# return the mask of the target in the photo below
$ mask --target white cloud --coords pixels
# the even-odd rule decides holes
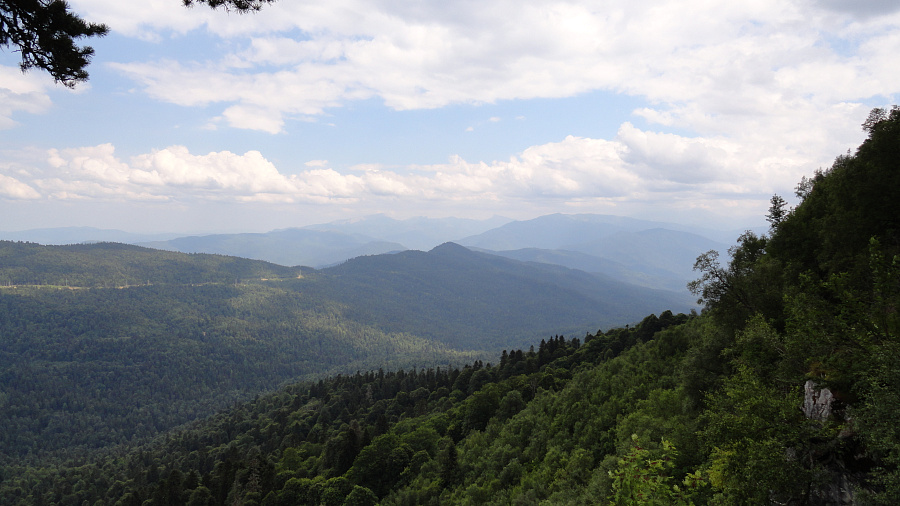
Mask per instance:
[[[642,131],[625,122],[620,128],[616,138],[621,144],[620,157],[643,176],[654,180],[661,179],[682,183],[697,182],[707,182],[719,179],[724,179],[727,173],[729,179],[734,180],[735,171],[729,170],[734,163],[734,158],[728,154],[738,148],[726,139],[685,138],[677,135]]]
[[[588,0],[409,2],[346,0],[315,4],[279,1],[250,16],[228,15],[200,7],[185,11],[165,0],[153,0],[133,9],[113,0],[79,0],[75,5],[125,34],[166,36],[201,28],[223,43],[206,61],[131,61],[113,65],[155,99],[190,107],[207,107],[227,126],[280,134],[290,129],[290,121],[305,120],[357,100],[378,98],[391,108],[402,110],[536,98],[567,97],[600,89],[646,99],[634,114],[656,125],[658,132],[621,130],[616,141],[635,174],[661,185],[683,185],[698,179],[710,182],[734,175],[740,182],[759,181],[769,187],[792,180],[827,162],[836,150],[857,145],[863,136],[857,128],[873,101],[890,102],[900,90],[900,66],[895,64],[900,48],[900,14],[887,2],[871,0],[847,11],[830,0],[733,2],[723,0],[643,1],[602,5]],[[542,181],[548,194],[575,193],[587,183],[555,174]],[[666,131],[691,132],[696,138],[667,136]]]
[[[373,97],[398,110],[570,96],[601,90],[643,99],[632,117],[651,123],[642,129],[625,122],[613,139],[570,138],[534,146],[507,161],[451,161],[444,164],[388,170],[374,162],[341,172],[323,163],[307,164],[303,172],[275,168],[260,152],[193,154],[186,148],[172,147],[122,161],[108,145],[56,152],[31,179],[6,174],[47,198],[118,198],[126,194],[163,199],[216,199],[229,201],[349,203],[368,198],[501,202],[539,198],[572,207],[657,202],[662,205],[704,208],[720,204],[737,209],[777,188],[792,187],[799,176],[830,163],[832,156],[858,144],[864,134],[858,128],[872,103],[890,103],[900,90],[900,12],[882,0],[839,5],[831,0],[728,2],[724,0],[650,1],[605,4],[584,0],[411,2],[347,0],[319,3],[279,1],[251,16],[228,15],[201,7],[186,11],[170,0],[150,0],[127,6],[118,0],[76,0],[75,9],[127,36],[161,40],[185,33],[214,40],[218,47],[200,62],[171,54],[169,60],[125,61],[112,65],[156,100],[210,111],[210,124],[279,134],[290,130],[290,122],[324,116],[326,110]],[[14,88],[0,75],[0,127],[10,123],[14,111],[37,112],[50,105],[44,89],[31,81]]]
[[[43,112],[49,108],[51,104],[50,96],[45,92],[48,85],[46,77],[33,72],[23,74],[20,69],[6,66],[0,65],[0,130],[11,128],[16,124],[12,117],[18,111],[34,114]]]
[[[40,198],[40,194],[32,187],[12,177],[0,174],[0,196],[14,200],[31,200]]]
[[[288,167],[278,168],[257,151],[237,154],[225,151],[194,155],[184,146],[174,146],[121,160],[111,144],[72,149],[50,150],[42,160],[32,160],[33,170],[16,172],[12,165],[3,170],[6,198],[126,200],[130,199],[199,202],[313,203],[339,205],[355,202],[402,198],[410,201],[447,203],[477,201],[490,201],[513,208],[525,201],[555,202],[561,206],[579,206],[587,202],[654,203],[660,206],[687,205],[676,194],[688,195],[693,202],[715,202],[765,198],[771,193],[771,179],[759,174],[777,174],[779,169],[793,162],[777,156],[763,157],[753,165],[745,165],[737,147],[728,139],[686,137],[643,131],[626,122],[613,140],[568,137],[558,142],[533,146],[506,161],[472,162],[453,156],[447,163],[389,168],[374,164],[357,166],[341,173],[322,159],[305,162],[306,169],[290,175]]]
[[[207,8],[186,10],[179,7],[180,2],[174,3],[168,0],[143,0],[139,2],[124,2],[113,0],[72,0],[73,11],[77,12],[88,21],[108,24],[111,30],[131,36],[155,41],[161,37],[160,31],[170,31],[182,33],[195,29],[215,20],[216,15]]]
[[[228,108],[223,112],[223,116],[232,127],[262,131],[274,134],[282,132],[284,121],[279,111],[275,110],[251,106],[236,105]]]

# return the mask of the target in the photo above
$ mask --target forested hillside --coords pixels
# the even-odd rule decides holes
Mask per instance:
[[[561,268],[528,264],[474,253],[451,244],[429,253],[418,252],[366,257],[321,272],[220,255],[177,253],[111,243],[59,246],[0,241],[0,461],[30,461],[141,440],[284,384],[319,375],[377,368],[424,367],[463,363],[495,356],[503,347],[524,346],[553,329],[585,331],[597,325],[606,327],[639,320],[644,312],[671,307],[677,296],[593,279],[585,274]]]
[[[300,269],[242,258],[217,255],[189,255],[115,243],[107,243],[48,246],[24,242],[0,241],[0,286],[35,285],[51,285],[78,288],[122,287],[134,285],[169,284],[238,283],[244,280],[256,280],[272,278],[294,278],[301,275]]]
[[[410,334],[387,333],[344,317],[342,307],[334,302],[313,298],[270,282],[253,284],[152,285],[117,289],[5,289],[0,292],[0,406],[0,460],[15,460],[50,453],[78,452],[146,437],[213,412],[250,395],[276,388],[283,382],[317,374],[380,367],[401,367],[454,363],[482,356],[479,352],[456,350]]]
[[[554,265],[522,262],[473,251],[453,243],[446,243],[428,252],[408,251],[390,255],[359,257],[308,277],[304,290],[345,304],[354,319],[374,325],[388,332],[405,331],[461,349],[480,349],[498,352],[504,348],[528,346],[538,339],[554,333],[585,332],[639,321],[649,313],[667,309],[687,312],[695,305],[689,295],[644,288]]]
[[[504,351],[491,365],[479,360],[466,367],[367,372],[292,385],[135,448],[122,448],[99,458],[38,467],[6,466],[0,484],[3,504],[241,505],[587,504],[897,504],[900,500],[900,364],[900,316],[900,107],[890,111],[874,110],[864,125],[868,138],[855,153],[838,157],[831,167],[801,181],[796,191],[802,203],[791,209],[776,195],[769,212],[770,234],[742,234],[725,263],[712,251],[696,259],[698,280],[690,286],[705,304],[702,315],[662,313],[644,318],[639,324],[571,339],[553,335],[528,350]]]

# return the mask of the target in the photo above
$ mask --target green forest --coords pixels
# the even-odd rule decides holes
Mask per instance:
[[[497,356],[503,347],[526,346],[552,329],[585,331],[637,320],[650,308],[666,308],[681,297],[588,276],[584,272],[505,259],[446,244],[430,252],[408,252],[359,258],[326,270],[292,267],[220,255],[177,253],[112,243],[56,246],[0,241],[0,357],[0,462],[34,463],[48,457],[82,454],[115,445],[135,443],[283,385],[307,379],[362,370],[457,366]]]
[[[158,303],[182,312],[141,320],[133,315],[79,316],[78,302],[32,286],[29,298],[2,291],[3,449],[14,443],[0,469],[0,503],[14,505],[272,505],[607,504],[622,505],[897,504],[900,500],[900,342],[900,108],[874,109],[863,126],[868,138],[854,152],[836,157],[832,166],[802,179],[795,189],[799,204],[790,208],[782,196],[772,196],[767,235],[741,234],[726,260],[711,251],[696,260],[697,280],[689,286],[704,306],[699,315],[662,311],[631,325],[569,337],[554,334],[528,347],[477,358],[439,356],[441,360],[412,367],[391,361],[317,379],[294,382],[147,439],[129,440],[122,428],[156,423],[169,394],[172,409],[194,409],[194,403],[162,374],[153,373],[154,360],[129,364],[110,354],[129,344],[98,343],[78,352],[97,354],[91,361],[54,361],[54,352],[72,358],[72,342],[92,337],[90,325],[113,321],[136,325],[132,336],[162,324],[195,347],[194,361],[234,349],[220,344],[232,340],[284,351],[289,334],[266,328],[266,317],[242,318],[234,298],[210,294],[207,304]],[[83,379],[84,394],[72,398],[75,403],[91,395],[113,413],[83,419],[77,430],[107,434],[101,444],[88,435],[80,446],[57,443],[58,451],[39,455],[48,425],[71,423],[53,419],[47,402],[65,402],[65,395],[38,396],[42,388],[67,389]],[[20,385],[40,375],[10,375],[16,344],[11,328],[43,335],[48,347],[28,367],[78,365],[64,385]],[[200,285],[212,291],[239,290],[253,294],[253,315],[288,310],[273,284],[297,282],[295,272],[271,272],[284,280]],[[157,408],[116,410],[116,371],[128,367],[148,367],[147,384],[131,395],[161,396]],[[174,301],[192,286],[154,284],[152,279],[133,294],[143,316],[143,300]],[[68,336],[54,319],[80,317],[85,329]],[[295,356],[318,362],[344,348],[337,344],[317,356],[304,349]],[[246,370],[235,382],[256,381],[263,368]],[[245,324],[240,333],[215,332],[231,322]],[[149,348],[148,357],[167,353],[167,347]],[[178,367],[194,370],[201,364],[187,361]],[[171,359],[193,356],[184,349]],[[291,367],[292,358],[271,367]],[[116,303],[108,311],[130,311]],[[295,297],[292,310],[305,311]],[[392,335],[376,325],[364,328]]]

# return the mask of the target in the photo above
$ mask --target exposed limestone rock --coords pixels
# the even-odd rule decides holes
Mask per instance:
[[[818,388],[813,380],[808,380],[805,384],[804,390],[805,390],[804,400],[802,409],[806,417],[814,420],[825,421],[832,415],[833,409],[834,396],[828,388]]]

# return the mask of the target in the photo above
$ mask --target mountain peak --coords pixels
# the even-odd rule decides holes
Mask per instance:
[[[446,255],[451,255],[472,254],[472,251],[465,247],[453,242],[446,242],[439,245],[430,250],[429,253],[435,254]]]

